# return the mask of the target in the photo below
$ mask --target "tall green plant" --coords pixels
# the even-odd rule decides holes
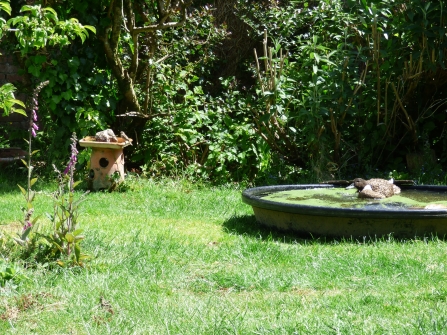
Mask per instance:
[[[276,6],[268,11],[254,11],[243,1],[239,6],[239,13],[260,35],[266,28],[271,36],[270,45],[280,44],[284,51],[288,53],[288,61],[283,71],[285,82],[289,81],[294,88],[293,95],[279,103],[281,108],[289,110],[283,117],[282,122],[285,129],[297,129],[294,145],[301,148],[300,154],[308,153],[318,160],[318,170],[330,173],[348,168],[365,170],[369,166],[379,165],[391,167],[402,162],[402,157],[397,157],[398,148],[406,147],[416,150],[427,143],[426,138],[433,138],[432,143],[438,143],[442,128],[435,125],[446,118],[440,112],[444,106],[441,92],[446,82],[443,70],[446,49],[445,38],[445,15],[442,2],[419,2],[353,1],[321,1],[314,3],[299,1],[292,1],[284,6]],[[423,85],[434,88],[429,91]]]
[[[38,98],[40,91],[50,82],[46,81],[37,86],[34,90],[31,102],[31,112],[29,117],[28,136],[28,161],[22,160],[23,163],[27,169],[27,185],[26,189],[18,184],[18,186],[24,196],[26,203],[26,207],[21,207],[24,214],[24,219],[22,223],[23,231],[16,240],[20,245],[28,247],[28,235],[36,224],[38,217],[31,220],[34,210],[33,202],[36,194],[32,189],[33,185],[37,182],[37,178],[32,178],[32,173],[34,169],[32,157],[39,150],[32,150],[32,140],[37,136],[36,132],[39,128],[37,124],[38,118]]]
[[[84,238],[83,230],[79,228],[78,221],[80,204],[85,200],[85,196],[88,192],[85,193],[76,199],[74,189],[80,182],[74,182],[74,172],[78,152],[76,148],[77,142],[76,134],[72,134],[71,141],[70,159],[65,170],[61,173],[53,164],[53,167],[57,175],[58,186],[57,190],[53,193],[53,213],[47,215],[52,224],[52,228],[38,226],[38,221],[39,217],[32,218],[34,211],[33,201],[36,193],[31,188],[37,180],[37,178],[30,179],[32,170],[31,159],[26,163],[28,170],[28,189],[19,186],[27,202],[27,207],[22,208],[24,214],[24,218],[22,232],[12,239],[23,249],[19,253],[20,257],[28,261],[33,261],[45,263],[51,263],[55,262],[61,266],[83,266],[85,260],[90,257],[81,251],[81,243]],[[34,128],[30,128],[30,133],[32,134]]]
[[[69,161],[65,170],[61,173],[53,164],[53,167],[57,175],[58,187],[56,191],[53,195],[53,213],[48,216],[53,225],[51,234],[44,236],[47,241],[52,245],[51,254],[58,258],[57,263],[62,266],[69,265],[83,265],[83,262],[90,257],[81,252],[81,243],[84,238],[83,229],[79,229],[78,221],[80,204],[85,200],[85,196],[88,191],[76,199],[74,189],[81,181],[74,182],[74,173],[78,152],[76,148],[77,142],[77,138],[74,132],[71,138],[71,152]]]

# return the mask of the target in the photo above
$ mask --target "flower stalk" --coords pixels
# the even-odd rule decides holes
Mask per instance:
[[[28,178],[27,193],[26,198],[27,196],[27,202],[30,203],[32,199],[32,193],[31,188],[33,183],[31,177],[33,169],[32,162],[32,138],[37,136],[36,132],[39,128],[37,124],[38,116],[37,111],[38,113],[38,97],[40,92],[45,86],[49,84],[49,81],[45,81],[40,84],[33,90],[33,94],[31,102],[31,112],[29,118],[29,126],[28,133],[29,131],[28,146],[28,164],[26,164],[28,169]]]

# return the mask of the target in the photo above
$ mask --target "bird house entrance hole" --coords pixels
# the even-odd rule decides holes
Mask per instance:
[[[124,180],[124,156],[122,147],[118,149],[102,148],[92,148],[91,160],[90,161],[89,184],[89,188],[93,190],[108,189],[113,186],[113,184]]]

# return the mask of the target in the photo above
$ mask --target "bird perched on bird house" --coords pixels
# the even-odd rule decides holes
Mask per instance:
[[[125,139],[125,141],[130,143],[131,146],[133,144],[131,143],[132,141],[122,130],[120,133],[120,137],[124,139]]]

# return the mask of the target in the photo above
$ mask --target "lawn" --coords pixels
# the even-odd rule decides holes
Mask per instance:
[[[250,207],[241,202],[241,189],[236,186],[216,187],[197,186],[183,181],[155,181],[141,179],[130,183],[131,188],[125,192],[89,194],[82,206],[80,221],[85,233],[84,250],[94,257],[85,268],[63,268],[49,269],[42,265],[32,268],[17,267],[22,280],[8,282],[0,291],[0,334],[73,334],[299,334],[447,334],[447,242],[434,237],[406,240],[387,238],[363,241],[345,240],[305,239],[262,228],[256,223]],[[0,230],[9,231],[21,228],[15,223],[21,218],[20,207],[23,203],[20,191],[5,181],[0,188]],[[35,202],[37,215],[51,210],[50,186],[38,185],[42,190]],[[8,255],[3,248],[1,256],[7,260]]]

